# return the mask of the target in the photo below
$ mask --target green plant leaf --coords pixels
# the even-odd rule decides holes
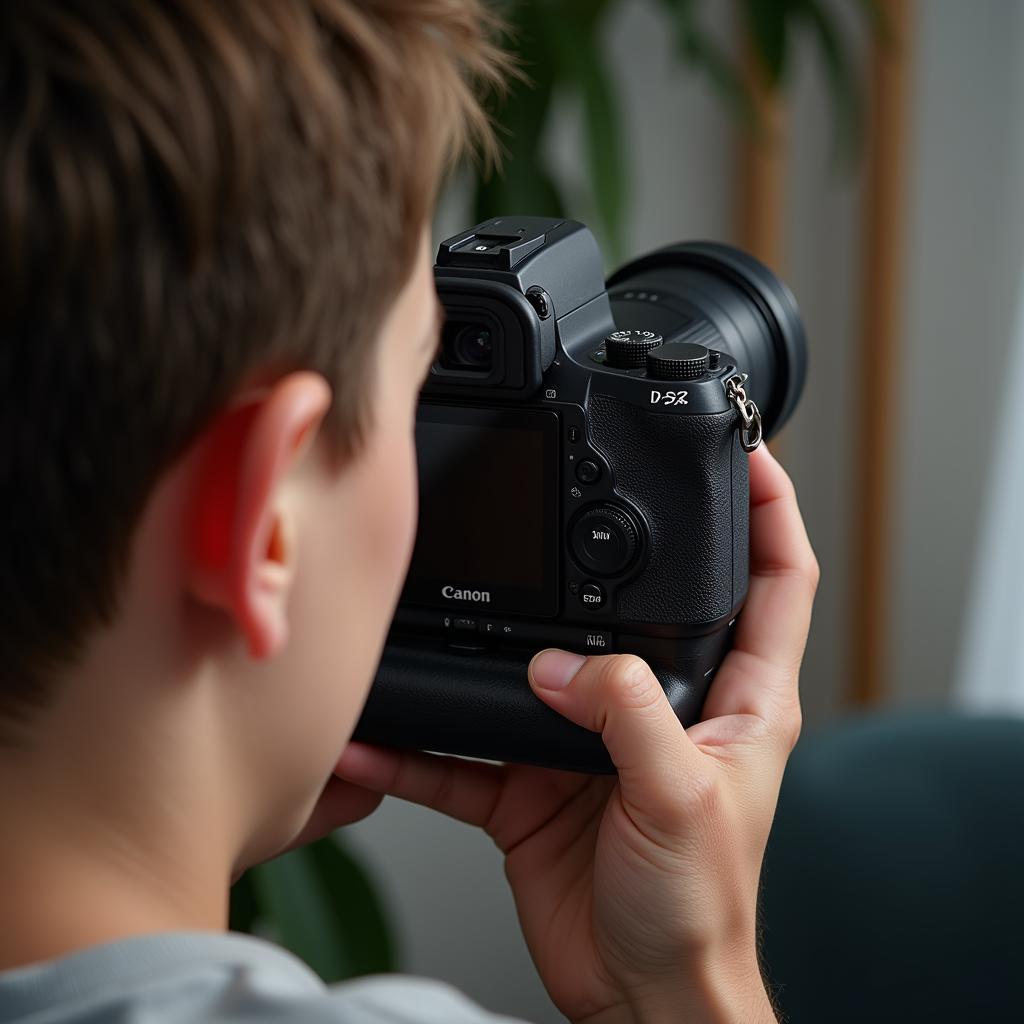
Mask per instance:
[[[524,213],[552,216],[564,216],[564,204],[560,190],[544,165],[541,147],[553,97],[557,62],[552,58],[542,20],[543,14],[537,2],[523,2],[511,7],[506,16],[526,81],[514,81],[508,94],[491,109],[505,153],[500,168],[485,179],[478,178],[474,201],[475,214],[478,221],[503,213]]]
[[[384,909],[365,870],[335,837],[329,837],[249,870],[232,888],[231,926],[234,931],[264,932],[301,958],[328,983],[367,974],[388,972],[396,970],[395,942]]]
[[[624,236],[623,236],[628,184],[624,158],[625,142],[622,136],[617,102],[606,71],[599,59],[580,67],[580,78],[589,164],[595,202],[605,230],[609,248],[608,257],[617,263],[623,255]]]
[[[681,62],[706,75],[709,82],[734,115],[748,126],[756,126],[757,120],[756,110],[738,68],[725,52],[700,25],[694,0],[660,0],[672,24],[677,54]]]
[[[548,5],[548,14],[556,16],[561,9],[567,14],[573,27],[587,31],[593,31],[605,16],[609,9],[617,5],[611,0],[558,0]]]
[[[888,15],[881,0],[855,0],[873,33],[887,42],[893,38],[892,28]]]
[[[258,903],[251,875],[246,872],[233,886],[230,893],[229,916],[229,928],[234,931],[252,933],[258,914]]]
[[[578,14],[572,13],[577,4],[555,16],[556,7],[548,9],[543,24],[552,49],[567,72],[567,83],[580,97],[587,158],[587,172],[596,210],[606,242],[606,254],[613,263],[621,258],[623,247],[623,230],[628,184],[624,154],[626,147],[622,132],[617,100],[606,65],[600,38],[601,23],[594,10],[608,5],[596,5]]]
[[[322,890],[330,906],[335,908],[335,922],[347,952],[350,976],[389,972],[397,970],[395,942],[385,909],[365,869],[336,835],[314,844],[308,848],[313,867],[319,878]]]
[[[328,983],[353,976],[353,962],[351,951],[344,941],[337,917],[345,908],[332,903],[322,884],[310,846],[290,852],[250,870],[259,908],[258,921],[266,925],[270,935],[305,962]]]
[[[593,216],[600,221],[609,249],[621,247],[630,190],[616,94],[606,69],[599,35],[602,24],[625,0],[511,0],[501,6],[528,83],[514,82],[507,99],[493,108],[507,152],[503,172],[476,186],[475,203],[478,220],[500,213],[523,212],[563,217],[568,209],[562,185],[546,165],[542,145],[556,94],[579,101],[583,119],[587,175],[594,203]],[[834,115],[834,154],[838,163],[853,165],[862,141],[863,88],[833,4],[817,0],[739,0],[742,22],[772,84],[781,85],[792,60],[798,35],[809,33],[818,52]],[[659,0],[671,29],[680,62],[704,76],[746,130],[763,131],[755,104],[735,58],[701,23],[701,14],[707,12],[709,0]],[[883,4],[878,0],[850,0],[875,33],[888,33]]]
[[[785,0],[744,0],[745,26],[771,85],[779,85],[785,72],[786,36],[786,19],[791,7]]]
[[[566,206],[561,190],[547,170],[538,165],[532,165],[528,158],[519,158],[507,161],[500,175],[494,175],[485,181],[478,181],[474,201],[474,214],[476,223],[502,214],[562,217],[566,215]]]
[[[837,162],[851,167],[858,156],[863,133],[863,102],[856,78],[850,66],[848,55],[828,12],[819,0],[802,0],[799,11],[807,21],[816,39],[835,113],[835,141]]]
[[[745,0],[742,7],[745,18],[745,28],[768,76],[769,83],[774,86],[780,83],[785,73],[788,35],[786,22],[791,8],[788,0]]]

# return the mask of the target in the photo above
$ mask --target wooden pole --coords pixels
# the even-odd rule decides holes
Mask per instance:
[[[748,37],[744,39],[743,72],[756,114],[756,124],[746,127],[741,134],[737,204],[738,213],[737,232],[738,244],[781,276],[784,253],[785,134],[786,122],[784,99],[778,89],[772,87],[757,52]]]
[[[742,67],[746,87],[755,111],[755,124],[744,126],[740,136],[736,202],[737,216],[736,234],[738,245],[753,255],[780,276],[784,278],[786,147],[786,103],[781,91],[770,83],[762,62],[748,35],[744,35]],[[785,462],[784,431],[772,439],[773,455]]]
[[[858,395],[860,440],[854,490],[854,541],[852,549],[853,612],[851,674],[847,686],[848,703],[859,705],[875,704],[883,697],[888,650],[890,531],[895,423],[895,385],[901,372],[900,345],[905,217],[906,136],[908,120],[909,69],[908,51],[912,17],[912,0],[884,0],[881,6],[888,32],[875,34],[872,42],[865,203],[865,231],[862,250],[862,335],[859,348]]]

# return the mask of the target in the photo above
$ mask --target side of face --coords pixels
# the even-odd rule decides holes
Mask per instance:
[[[353,731],[370,688],[411,555],[416,526],[417,484],[414,429],[418,394],[438,346],[439,313],[426,230],[410,275],[381,328],[368,382],[370,411],[361,444],[352,456],[340,460],[320,428],[332,395],[323,377],[302,371],[243,389],[156,484],[136,530],[117,617],[95,635],[30,728],[31,763],[68,799],[104,794],[97,816],[108,815],[140,841],[164,848],[167,835],[201,837],[201,855],[239,865],[268,858],[289,844],[303,828]]]
[[[364,442],[352,458],[339,466],[321,440],[297,464],[280,492],[280,512],[290,569],[285,611],[287,639],[277,651],[263,658],[239,657],[225,665],[233,686],[234,741],[239,744],[238,760],[250,765],[249,794],[265,824],[252,857],[268,855],[289,841],[304,824],[323,785],[351,735],[369,691],[412,553],[417,517],[417,479],[414,428],[418,394],[437,348],[439,319],[428,238],[425,232],[411,275],[383,325],[371,387],[373,391]]]

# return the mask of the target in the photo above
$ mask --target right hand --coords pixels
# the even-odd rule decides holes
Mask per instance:
[[[789,479],[763,447],[751,457],[751,584],[733,648],[721,666],[705,704],[703,721],[684,731],[648,665],[630,655],[585,658],[559,651],[544,651],[531,662],[530,679],[536,695],[571,721],[600,733],[618,772],[617,777],[596,777],[519,765],[501,766],[351,744],[337,767],[338,776],[373,793],[388,793],[422,804],[485,829],[502,850],[526,942],[553,1001],[572,1021],[774,1021],[756,961],[755,921],[759,873],[785,763],[800,731],[797,683],[819,573]]]

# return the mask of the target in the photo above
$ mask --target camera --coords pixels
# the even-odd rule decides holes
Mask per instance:
[[[613,771],[600,737],[563,719],[533,695],[526,677],[531,655],[548,646],[591,654],[634,652],[650,663],[682,723],[693,724],[730,641],[748,586],[748,452],[785,422],[799,399],[806,373],[806,340],[796,302],[787,287],[757,260],[730,246],[705,242],[672,245],[629,262],[605,282],[600,248],[586,226],[567,219],[504,216],[486,221],[440,243],[434,277],[446,315],[439,352],[421,396],[416,430],[421,516],[412,562],[377,674],[354,738],[379,744],[592,772]]]

